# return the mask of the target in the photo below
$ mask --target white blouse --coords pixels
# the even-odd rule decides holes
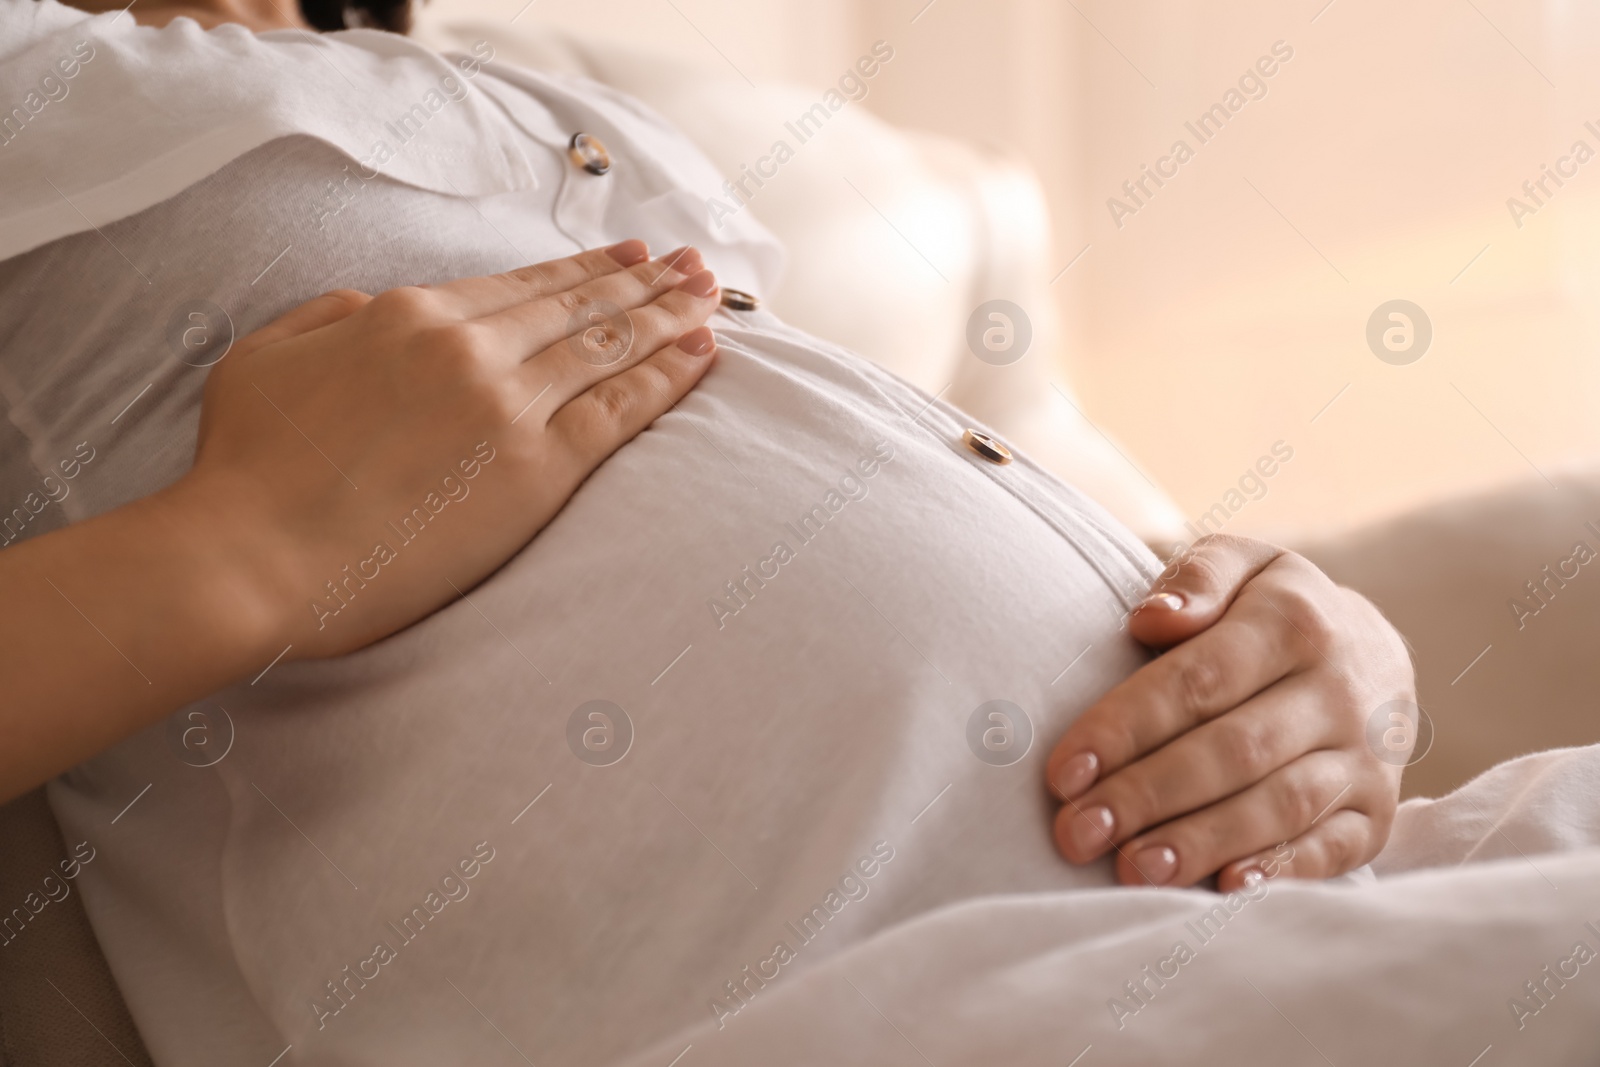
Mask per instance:
[[[1375,887],[1272,883],[1254,897],[1111,888],[1108,866],[1066,866],[1049,846],[1044,755],[1073,715],[1146,659],[1120,624],[1156,563],[1099,510],[1025,459],[997,467],[961,444],[968,419],[861,360],[757,312],[717,316],[723,358],[697,390],[598,470],[535,541],[464,599],[386,641],[341,660],[276,664],[74,769],[49,790],[97,937],[155,1062],[167,1065],[710,1064],[1150,1064],[1249,1062],[1589,1063],[1600,981],[1576,977],[1547,1005],[1525,989],[1600,941],[1593,904],[1600,879],[1600,748],[1540,754],[1497,768],[1458,797],[1405,804]],[[719,179],[693,148],[638,106],[600,87],[430,53],[392,35],[205,32],[183,19],[160,31],[35,0],[0,2],[0,544],[95,514],[172,482],[191,462],[205,365],[239,335],[329,287],[385,288],[504,269],[629,237],[699,245],[724,281],[761,295],[775,284],[779,250],[745,217],[710,227],[702,204]],[[577,169],[565,149],[577,131],[602,138],[615,164],[605,176]],[[447,491],[444,506],[470,517],[476,497]]]
[[[464,599],[376,646],[334,661],[278,663],[82,765],[51,786],[65,838],[97,849],[78,881],[98,937],[155,1061],[164,1065],[292,1064],[601,1063],[623,1058],[697,1025],[730,1032],[750,1006],[841,951],[934,908],[991,895],[1110,885],[1108,865],[1074,869],[1053,852],[1042,763],[1068,721],[1147,658],[1122,625],[1157,569],[1149,553],[1099,509],[1028,461],[997,466],[962,443],[969,420],[869,364],[759,312],[720,312],[721,361],[700,388],[600,469],[535,541]],[[506,269],[637,235],[659,250],[692,241],[727,284],[761,294],[776,284],[780,252],[748,217],[711,227],[703,203],[720,179],[694,148],[637,105],[600,87],[432,53],[393,35],[204,32],[187,19],[158,30],[33,0],[0,0],[0,100],[44,100],[0,151],[0,389],[4,504],[50,497],[15,532],[23,538],[141,497],[181,476],[192,458],[204,366],[225,343],[329,287],[382,288]],[[614,165],[602,176],[573,165],[566,148],[579,131],[604,141]],[[70,480],[58,464],[91,449]]]

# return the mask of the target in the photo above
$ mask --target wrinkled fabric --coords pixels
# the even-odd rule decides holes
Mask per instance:
[[[1274,1049],[1295,1063],[1277,1008],[1323,1043],[1335,1011],[1389,997],[1437,1019],[1437,1003],[1520,982],[1534,949],[1562,940],[1581,905],[1513,908],[1506,895],[1534,891],[1516,864],[1407,875],[1371,890],[1280,885],[1238,913],[1168,997],[1120,1019],[1104,1003],[1219,899],[1204,893],[1117,890],[1106,862],[1075,869],[1053,853],[1042,763],[1072,717],[1148,659],[1123,626],[1158,565],[1127,531],[1025,458],[996,467],[961,444],[969,419],[858,358],[757,312],[715,316],[722,354],[702,386],[600,468],[534,542],[463,599],[386,641],[336,661],[278,663],[72,770],[49,790],[64,835],[98,849],[78,883],[99,941],[156,1063],[387,1064],[670,1061],[785,1062],[1070,1062],[1078,1019],[1148,1035],[1091,1062],[1200,1061],[1194,1042]],[[330,203],[360,147],[288,106],[289,127],[217,164],[196,163],[182,185],[0,262],[0,391],[12,440],[0,490],[27,501],[48,476],[71,489],[18,527],[19,538],[110,509],[180,478],[192,455],[204,369],[184,361],[170,331],[203,302],[240,335],[330,287],[381,288],[495,271],[635,236],[659,250],[695,242],[725,282],[760,294],[775,284],[779,253],[754,226],[719,239],[697,207],[712,168],[656,119],[606,90],[487,65],[470,86],[484,114],[442,189],[396,172],[365,177]],[[126,68],[175,98],[210,92],[216,68],[182,62],[211,39],[183,23],[103,40],[79,77]],[[239,44],[229,74],[264,90],[375,54],[362,37],[265,34]],[[564,144],[578,130],[602,137],[615,162],[604,178],[573,168]],[[1537,1017],[1536,1062],[1552,1062],[1574,1033],[1553,1004]],[[432,522],[473,522],[472,483],[460,481]],[[528,178],[507,189],[469,186],[500,163],[521,158]],[[1387,1014],[1372,1041],[1416,1053],[1403,1014]],[[1275,1013],[1245,1003],[1247,977],[1269,975]],[[1580,856],[1552,863],[1575,888],[1595,884]],[[106,118],[158,134],[157,109]],[[66,481],[59,463],[83,444],[94,454]],[[376,115],[408,106],[398,89],[365,105]],[[102,132],[86,108],[75,145]],[[396,45],[395,65],[431,63]],[[1576,981],[1568,1005],[1593,1004]]]

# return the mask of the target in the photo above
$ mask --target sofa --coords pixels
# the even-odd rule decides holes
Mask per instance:
[[[1076,485],[1159,549],[1180,538],[1183,513],[1085,413],[1060,370],[1061,328],[1054,311],[1049,218],[1038,183],[1024,165],[987,150],[888,126],[860,107],[847,107],[752,200],[749,209],[787,244],[791,258],[784,288],[766,296],[774,310],[798,326],[848,346],[968,411]],[[1443,793],[1493,763],[1525,751],[1597,741],[1595,642],[1600,633],[1600,564],[1573,564],[1580,541],[1600,553],[1600,468],[1579,468],[1504,487],[1329,538],[1286,543],[1377,603],[1405,635],[1416,657],[1420,700],[1433,726],[1430,748],[1406,773],[1407,795]],[[500,60],[592,78],[637,96],[688,133],[727,175],[766,151],[783,117],[806,110],[817,94],[799,87],[730,85],[720,73],[554,30],[425,18],[417,34],[435,47],[464,49],[487,39]],[[28,937],[0,951],[0,1067],[150,1063],[108,971],[76,894],[30,922]],[[23,900],[33,876],[67,854],[40,789],[0,808],[0,900]],[[969,320],[979,305],[998,298],[1024,309],[1033,335],[1026,354],[1013,362],[981,360],[969,345]]]

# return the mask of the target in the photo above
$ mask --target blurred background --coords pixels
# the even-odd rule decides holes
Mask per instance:
[[[1229,526],[1240,533],[1328,532],[1464,491],[1553,472],[1600,451],[1600,381],[1592,284],[1600,268],[1600,160],[1583,167],[1518,226],[1506,202],[1561,158],[1579,138],[1600,149],[1584,122],[1600,119],[1599,10],[1564,0],[1333,0],[1217,4],[1026,0],[432,0],[426,18],[471,16],[532,31],[561,28],[664,55],[728,78],[724,92],[763,101],[748,83],[791,82],[815,99],[880,38],[896,50],[858,105],[897,126],[948,135],[1024,162],[1037,175],[1051,214],[1051,274],[1073,263],[1047,290],[1062,329],[1048,357],[1083,409],[1193,520],[1217,502],[1276,440],[1290,443],[1296,457]],[[1376,360],[1364,337],[1372,310],[1392,298],[1414,301],[1432,321],[1433,342],[1421,360],[1399,367]],[[1195,121],[1280,41],[1294,53],[1205,145],[1183,126]],[[1196,154],[1118,227],[1108,204],[1182,137]]]
[[[862,353],[970,413],[1103,504],[1160,551],[1220,529],[1284,543],[1377,603],[1410,643],[1418,671],[1417,747],[1405,775],[1407,795],[1443,793],[1498,761],[1533,750],[1600,741],[1600,564],[1600,471],[1600,370],[1595,295],[1600,256],[1600,7],[1561,0],[1240,0],[1205,4],[1063,0],[431,0],[417,33],[443,49],[493,40],[500,59],[546,71],[583,74],[640,98],[698,143],[720,175],[751,192],[700,191],[767,224],[790,249],[789,277],[764,299],[789,322]],[[997,299],[1010,325],[1029,322],[1033,341],[996,354],[980,344]],[[893,55],[860,81],[840,81],[874,50]],[[843,88],[804,139],[792,125]],[[1368,738],[1381,758],[1387,711],[1375,707]],[[760,163],[781,139],[796,151],[792,161]]]

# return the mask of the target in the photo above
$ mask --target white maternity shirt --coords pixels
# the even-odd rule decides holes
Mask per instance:
[[[1155,560],[1106,514],[1024,458],[998,466],[962,444],[968,419],[867,363],[761,313],[723,313],[714,321],[724,354],[705,384],[597,471],[539,538],[464,599],[376,646],[332,662],[282,662],[87,762],[51,786],[66,839],[92,841],[98,857],[79,879],[93,925],[146,1042],[160,1065],[281,1064],[606,1064],[711,1021],[719,1035],[796,976],[865,938],[939,906],[986,895],[1110,885],[1107,866],[1072,868],[1052,850],[1042,762],[1068,721],[1146,659],[1121,624],[1154,575]],[[760,293],[774,285],[778,251],[749,221],[715,232],[702,204],[719,179],[693,148],[641,109],[601,88],[487,66],[471,71],[390,35],[203,32],[185,19],[159,31],[26,0],[4,0],[5,93],[25,93],[52,69],[69,92],[44,104],[0,153],[9,200],[0,277],[0,387],[4,513],[27,512],[11,537],[28,537],[145,495],[180,476],[192,459],[207,341],[230,326],[240,336],[327,288],[387,288],[497,271],[638,235],[658,250],[695,242],[726,284]],[[566,149],[579,131],[602,139],[614,163],[604,176],[576,167]],[[94,455],[64,481],[58,463],[83,445]],[[90,41],[71,80],[54,62]],[[470,521],[472,495],[447,506]]]

